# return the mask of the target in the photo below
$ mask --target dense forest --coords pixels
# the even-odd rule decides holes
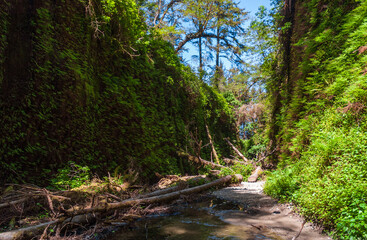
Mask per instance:
[[[222,170],[222,175],[241,173],[247,177],[256,166],[263,168],[262,176],[266,181],[264,192],[277,199],[294,204],[305,218],[323,226],[336,239],[367,239],[367,114],[366,110],[367,102],[367,2],[358,0],[273,0],[271,10],[261,6],[254,19],[233,0],[157,0],[31,0],[5,0],[0,2],[0,167],[1,193],[5,194],[9,189],[8,184],[32,184],[52,190],[71,189],[89,183],[94,178],[105,179],[138,185],[157,183],[160,176],[177,175],[210,174],[208,166],[199,166],[189,158],[220,165],[236,160],[233,156],[239,149],[248,165],[237,164],[230,170]],[[193,64],[189,64],[183,59],[188,50],[195,52]],[[7,224],[12,219],[6,219],[0,225]]]

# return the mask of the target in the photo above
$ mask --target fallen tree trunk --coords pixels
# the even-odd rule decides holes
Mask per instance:
[[[19,203],[20,203],[24,202],[28,200],[28,198],[21,198],[21,199],[13,201],[8,202],[1,204],[0,203],[0,208],[3,208],[15,205]]]
[[[164,189],[158,190],[150,193],[144,194],[134,198],[132,199],[138,199],[151,197],[165,194],[177,191],[183,189],[187,187],[187,185],[179,184],[179,185],[172,187],[171,187]]]
[[[54,220],[56,221],[52,221],[40,224],[35,226],[31,226],[29,227],[16,230],[2,233],[0,233],[0,240],[9,240],[26,239],[30,239],[37,235],[41,234],[43,230],[47,227],[51,225],[53,225],[59,222],[58,220]]]
[[[7,232],[0,233],[0,240],[10,240],[27,239],[31,239],[38,235],[39,235],[48,227],[59,223],[66,224],[78,224],[78,225],[82,224],[91,223],[96,220],[97,215],[93,214],[88,213],[90,214],[79,215],[72,217],[67,218],[65,217],[60,218],[56,220],[43,223],[37,225],[19,229]]]
[[[249,160],[235,147],[226,137],[225,139],[227,142],[232,148],[245,162],[249,162]]]
[[[24,228],[12,231],[0,233],[0,240],[7,240],[30,239],[42,233],[48,227],[57,224],[81,224],[92,223],[98,215],[98,212],[104,212],[112,210],[144,204],[150,204],[172,200],[178,198],[182,195],[192,194],[207,190],[209,188],[231,182],[233,179],[236,183],[242,181],[242,176],[237,174],[232,176],[230,175],[211,182],[206,184],[187,189],[174,191],[183,187],[178,186],[153,192],[142,196],[138,199],[128,199],[120,202],[110,203],[105,203],[96,207],[84,209],[70,209],[65,211],[65,216],[58,219],[37,225]]]
[[[199,160],[201,164],[206,165],[208,165],[212,167],[213,168],[217,167],[220,168],[226,168],[226,167],[219,164],[216,164],[209,161],[207,161],[201,158],[193,157],[195,156],[189,156],[197,159],[193,160],[197,162],[197,160]]]
[[[33,195],[33,196],[29,194],[29,196],[21,198],[17,200],[7,201],[4,202],[6,203],[1,203],[0,205],[0,209],[16,205],[17,204],[25,202],[31,198],[47,196],[46,194],[43,194],[37,193],[37,195]],[[50,194],[48,194],[48,196],[49,198],[59,200],[57,201],[70,200],[72,199],[65,197],[61,196],[57,196]]]
[[[262,170],[261,166],[258,166],[251,176],[248,178],[248,182],[256,182],[259,176],[262,171]]]
[[[233,159],[227,158],[223,158],[223,161],[228,164],[233,165],[237,163],[245,165],[247,164],[245,163],[244,162]]]
[[[9,240],[26,239],[30,239],[42,233],[43,230],[49,226],[54,225],[59,223],[66,224],[66,223],[70,224],[81,224],[90,223],[94,221],[96,217],[93,213],[87,213],[89,214],[75,215],[77,216],[67,218],[63,217],[56,220],[43,223],[37,225],[19,229],[17,230],[1,233],[0,234],[0,240]],[[183,189],[186,187],[182,184],[177,186],[169,188],[156,191],[133,198],[127,200],[140,199],[165,194]],[[26,198],[21,199],[5,204],[10,204],[8,206],[26,201],[28,199]]]
[[[92,208],[80,209],[70,209],[65,211],[65,215],[77,215],[91,213],[100,212],[104,212],[117,209],[144,204],[150,204],[172,200],[178,198],[182,195],[186,195],[195,193],[203,191],[215,186],[230,182],[233,176],[229,175],[219,179],[212,182],[195,187],[182,190],[162,195],[156,196],[140,199],[132,199],[114,203],[105,203],[104,205],[100,205]],[[237,181],[242,181],[242,176],[235,175],[235,178],[237,178]]]
[[[213,143],[211,135],[209,130],[208,125],[206,125],[206,129],[209,140],[209,142],[211,146],[213,154],[216,160],[217,164],[220,164],[218,156]]]
[[[185,157],[190,161],[194,162],[198,164],[205,165],[207,165],[213,168],[217,168],[215,167],[221,168],[225,168],[227,167],[217,164],[213,163],[209,161],[204,160],[204,159],[189,155],[189,154],[182,152],[178,152],[178,155],[181,157]]]

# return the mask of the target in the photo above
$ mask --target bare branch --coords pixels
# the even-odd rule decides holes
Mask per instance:
[[[168,12],[174,5],[175,4],[180,2],[183,0],[171,0],[169,4],[167,6],[161,17],[158,18],[159,22],[158,25],[161,25],[165,17]]]

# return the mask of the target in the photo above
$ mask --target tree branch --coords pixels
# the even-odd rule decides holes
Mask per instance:
[[[181,2],[183,0],[171,0],[167,5],[167,6],[161,17],[158,18],[159,22],[158,25],[161,25],[165,17],[169,10],[170,9],[172,8],[174,4]]]
[[[200,31],[197,31],[199,32],[187,34],[184,40],[179,43],[176,49],[176,53],[180,51],[186,43],[187,43],[195,39],[197,39],[201,37],[208,38],[217,38],[217,36],[216,34],[208,33],[200,33]],[[225,40],[224,37],[220,37],[221,40]]]

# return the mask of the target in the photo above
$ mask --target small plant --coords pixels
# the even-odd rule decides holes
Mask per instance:
[[[103,179],[104,179],[105,184],[111,184],[122,185],[124,182],[124,177],[120,176],[112,176],[114,177],[108,176],[109,177],[105,176]]]
[[[51,180],[53,186],[54,185],[56,188],[61,189],[70,189],[78,187],[84,184],[89,181],[90,177],[90,171],[89,167],[85,166],[84,167],[77,164],[71,161],[69,161],[67,166],[65,168],[61,169],[58,170],[58,173],[55,178]]]
[[[220,176],[224,176],[238,174],[242,175],[244,179],[248,178],[251,174],[254,169],[252,165],[250,164],[245,165],[240,163],[237,163],[229,168],[225,168],[222,170],[221,171]]]
[[[208,181],[204,178],[200,178],[198,179],[190,179],[186,182],[188,183],[190,187],[198,186],[208,183]]]

